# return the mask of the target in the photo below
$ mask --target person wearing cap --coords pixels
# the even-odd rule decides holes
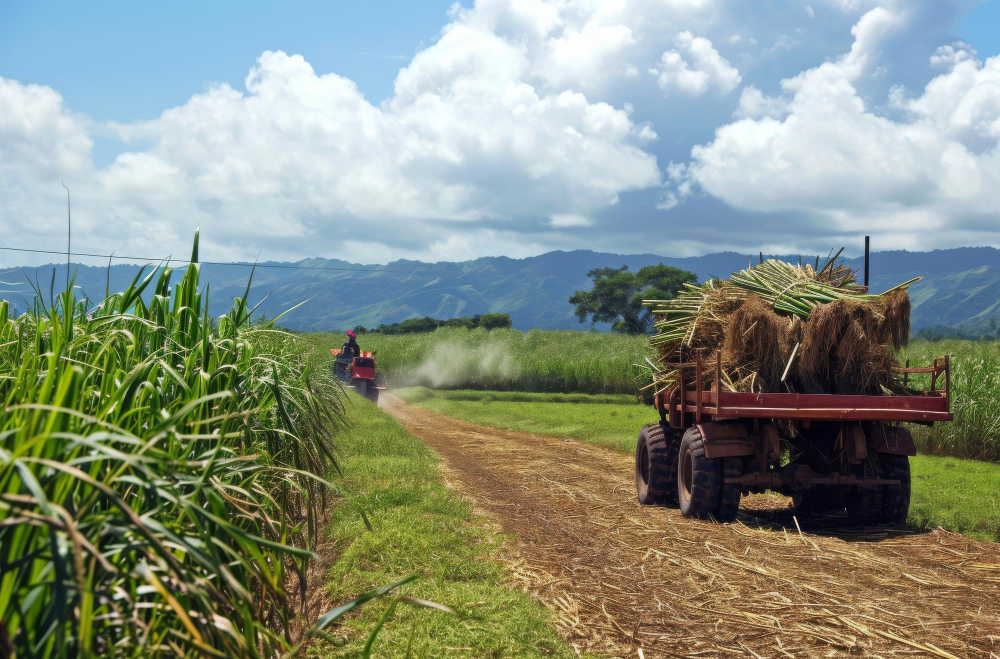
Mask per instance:
[[[360,356],[361,353],[360,348],[356,340],[356,336],[355,332],[351,330],[347,330],[346,334],[349,339],[342,345],[341,355],[345,357],[350,357],[352,358]]]

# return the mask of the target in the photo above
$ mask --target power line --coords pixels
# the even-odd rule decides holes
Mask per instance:
[[[400,273],[416,272],[416,270],[403,270],[369,269],[338,267],[291,265],[287,264],[266,264],[242,262],[229,262],[197,261],[203,265],[232,266],[266,268],[311,270],[320,271],[342,271],[379,273],[377,272]],[[100,258],[151,262],[160,263],[190,263],[190,260],[167,258],[155,258],[132,256],[126,256],[46,250],[9,247],[0,247],[0,250],[30,253],[67,255]]]

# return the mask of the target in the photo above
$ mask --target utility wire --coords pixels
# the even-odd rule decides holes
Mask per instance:
[[[416,269],[406,270],[369,269],[340,267],[308,266],[285,264],[267,264],[243,262],[229,262],[197,261],[203,265],[232,266],[265,268],[310,270],[321,271],[332,271],[405,273],[416,272]],[[0,247],[0,250],[7,251],[31,253],[67,255],[111,259],[143,261],[168,264],[172,262],[183,263],[190,263],[190,260],[167,258],[155,258],[143,257],[71,252],[9,247]]]

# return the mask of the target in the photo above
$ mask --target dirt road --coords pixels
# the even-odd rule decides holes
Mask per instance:
[[[518,555],[510,560],[515,578],[557,613],[557,625],[574,647],[633,657],[690,656],[878,656],[915,655],[1000,657],[1000,546],[941,531],[921,534],[879,528],[864,531],[805,527],[800,532],[781,498],[764,498],[753,503],[768,510],[743,510],[736,524],[723,525],[684,519],[676,509],[639,506],[635,500],[633,459],[577,441],[498,430],[459,421],[390,399],[388,408],[408,430],[443,455],[451,482],[516,539]]]

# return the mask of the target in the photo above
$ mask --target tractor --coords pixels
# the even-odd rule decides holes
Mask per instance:
[[[379,392],[386,389],[380,373],[376,372],[375,352],[362,352],[358,357],[342,356],[340,349],[330,349],[331,354],[336,358],[335,365],[335,376],[349,387],[354,389],[374,403],[378,402]]]

